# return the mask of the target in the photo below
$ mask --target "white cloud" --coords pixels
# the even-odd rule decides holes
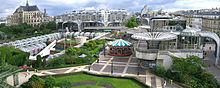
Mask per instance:
[[[148,7],[152,9],[156,9],[157,10],[162,8],[164,10],[170,11],[174,11],[182,9],[194,9],[213,8],[220,7],[220,0],[29,0],[31,6],[32,5],[38,5],[39,9],[43,11],[44,8],[48,9],[48,11],[49,15],[53,15],[60,14],[64,12],[69,11],[83,9],[126,9],[130,11],[139,11],[143,8],[145,4],[148,4]],[[0,8],[0,17],[2,16],[6,16],[13,13],[17,7],[21,5],[25,5],[26,1],[27,0],[10,0],[4,1],[6,0],[0,0],[1,3]]]

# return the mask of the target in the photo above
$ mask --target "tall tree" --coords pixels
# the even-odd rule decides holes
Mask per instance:
[[[37,67],[41,67],[42,65],[42,57],[39,55],[37,55],[36,66]]]
[[[126,21],[125,22],[125,26],[129,28],[139,27],[138,26],[138,25],[136,21],[136,17],[132,16],[134,17],[132,17]]]

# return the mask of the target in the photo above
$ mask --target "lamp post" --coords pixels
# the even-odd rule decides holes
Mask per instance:
[[[88,58],[89,62],[88,72],[89,70],[90,72],[91,64],[91,58]]]
[[[138,58],[138,70],[137,75],[139,75],[140,71],[140,60]]]
[[[103,43],[104,55],[105,57],[105,43]]]
[[[111,74],[113,74],[113,60],[111,60],[112,64],[111,62]]]

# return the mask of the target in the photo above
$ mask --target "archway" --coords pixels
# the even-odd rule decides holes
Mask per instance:
[[[80,33],[81,29],[81,27],[80,26],[82,22],[79,20],[74,21],[70,20],[68,21],[64,21],[62,24],[62,30],[66,30],[64,28],[65,24],[69,23],[76,24],[77,24],[77,28],[77,29]],[[72,26],[72,28],[76,28],[76,27],[74,27]],[[67,26],[68,26],[68,25],[67,24]],[[70,26],[70,27],[71,27],[71,26]]]
[[[215,65],[218,65],[219,57],[219,45],[220,47],[219,43],[220,45],[220,40],[217,34],[212,32],[206,31],[203,31],[199,32],[199,33],[201,37],[206,37],[210,38],[214,40],[216,45],[215,52],[216,60]]]

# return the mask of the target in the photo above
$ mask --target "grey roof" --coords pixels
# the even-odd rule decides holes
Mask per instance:
[[[25,11],[39,11],[38,7],[35,5],[31,6],[20,6],[20,7],[16,9],[15,13],[17,13],[19,8],[22,8],[24,12]]]

